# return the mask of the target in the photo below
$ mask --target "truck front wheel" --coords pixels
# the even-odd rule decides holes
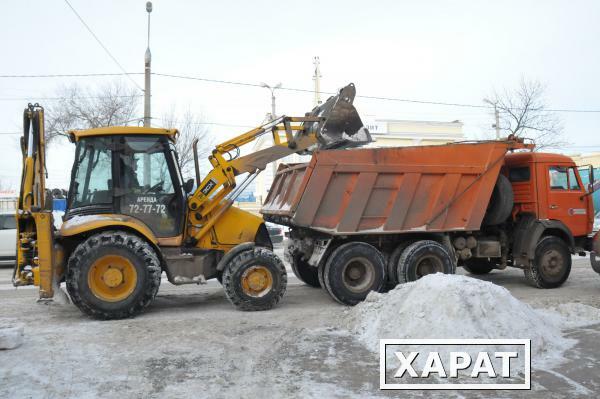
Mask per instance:
[[[530,266],[524,269],[525,275],[529,283],[538,288],[555,288],[561,286],[567,279],[570,273],[572,261],[568,246],[562,239],[554,236],[546,236],[539,241],[536,247],[534,260]]]
[[[323,272],[323,278],[326,290],[334,299],[340,303],[353,306],[365,299],[370,291],[381,291],[385,277],[385,261],[383,255],[374,247],[364,242],[350,242],[340,246],[333,251],[326,262]]]
[[[429,240],[422,240],[409,245],[403,252],[398,263],[397,277],[400,283],[415,281],[428,274],[436,273],[455,274],[455,264],[447,249],[441,244],[435,241]]]

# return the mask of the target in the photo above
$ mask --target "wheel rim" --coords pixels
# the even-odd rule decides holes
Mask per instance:
[[[125,299],[131,295],[135,288],[137,283],[137,273],[135,268],[131,262],[127,258],[117,255],[106,255],[97,259],[92,265],[88,273],[88,284],[94,296],[102,300],[109,302],[117,302]]]
[[[441,260],[437,257],[432,255],[428,255],[422,257],[418,262],[416,266],[416,273],[417,279],[429,274],[440,272],[443,272],[443,264]]]
[[[261,297],[270,292],[273,286],[273,277],[271,272],[266,266],[252,266],[244,271],[241,278],[241,284],[243,292],[247,295],[253,297]]]
[[[345,286],[352,292],[361,293],[368,289],[370,289],[375,278],[375,272],[373,264],[365,258],[359,257],[361,258],[352,258],[345,264],[342,270],[342,279]]]
[[[564,269],[564,265],[565,261],[561,253],[554,249],[552,249],[545,252],[542,256],[541,262],[541,267],[542,271],[546,276],[555,278],[560,277]]]

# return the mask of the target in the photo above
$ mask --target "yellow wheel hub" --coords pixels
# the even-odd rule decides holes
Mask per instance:
[[[243,292],[248,296],[257,297],[261,297],[270,292],[273,286],[273,277],[269,269],[263,266],[253,266],[244,271],[241,278],[241,284]]]
[[[88,284],[90,289],[95,296],[100,299],[109,302],[117,302],[125,299],[133,293],[137,283],[137,273],[135,268],[128,258],[118,255],[106,255],[97,259],[90,268],[88,274]]]

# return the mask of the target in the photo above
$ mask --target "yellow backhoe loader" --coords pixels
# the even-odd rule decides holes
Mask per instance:
[[[294,153],[305,153],[319,149],[350,147],[370,141],[370,137],[353,105],[355,89],[351,83],[322,105],[301,117],[281,117],[216,146],[209,158],[212,170],[201,180],[195,144],[196,190],[193,179],[183,182],[174,145],[178,130],[134,127],[109,127],[69,132],[70,140],[76,144],[67,208],[61,228],[57,232],[53,226],[53,216],[45,196],[45,177],[44,109],[37,104],[28,106],[24,112],[24,129],[21,144],[23,155],[23,172],[17,214],[17,258],[13,278],[14,286],[38,285],[40,300],[50,300],[63,280],[73,303],[86,314],[99,319],[113,319],[131,317],[142,311],[152,302],[158,291],[163,270],[172,284],[201,284],[214,277],[223,283],[227,298],[241,310],[266,310],[278,303],[286,290],[287,278],[284,264],[272,251],[272,245],[262,218],[232,206],[236,198],[269,163]],[[272,135],[273,146],[241,156],[241,147],[266,134]],[[235,178],[241,175],[247,176],[239,184]]]

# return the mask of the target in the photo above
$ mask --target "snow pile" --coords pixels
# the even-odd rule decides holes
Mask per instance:
[[[573,346],[576,341],[562,337],[561,328],[592,323],[594,319],[600,322],[600,310],[581,304],[559,305],[554,312],[536,310],[512,296],[506,288],[485,281],[458,275],[438,274],[426,276],[415,282],[399,285],[387,294],[371,293],[364,302],[347,311],[345,317],[347,325],[361,343],[374,352],[379,352],[379,339],[392,338],[465,338],[469,339],[484,338],[531,339],[532,360],[539,364],[556,360],[563,351]]]
[[[19,347],[23,343],[24,335],[24,329],[23,325],[14,323],[9,321],[0,319],[0,350],[13,349]]]
[[[564,328],[574,328],[586,326],[593,324],[600,324],[600,309],[595,307],[579,303],[565,303],[545,309],[537,309],[536,311],[549,319],[553,320],[555,324]]]

